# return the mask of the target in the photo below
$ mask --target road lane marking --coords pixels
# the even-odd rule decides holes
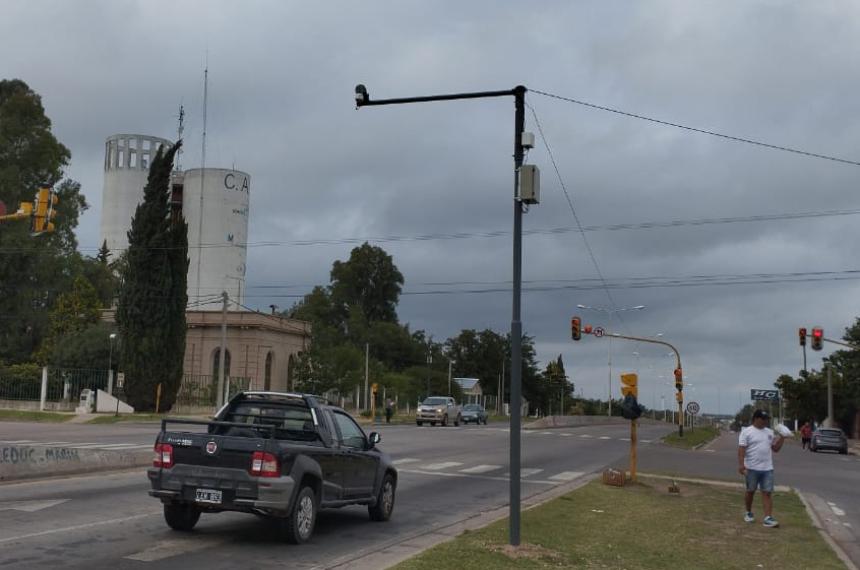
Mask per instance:
[[[599,439],[604,440],[608,440],[613,439],[609,436],[600,436]]]
[[[520,470],[520,474],[522,478],[529,477],[529,476],[534,475],[543,471],[543,469],[537,468],[523,468]]]
[[[582,434],[578,437],[583,438],[593,438],[593,436],[588,434]]]
[[[632,440],[629,438],[618,438],[622,441],[626,441],[628,442]]]
[[[584,475],[584,472],[572,471],[565,471],[549,477],[548,479],[551,480],[566,482],[571,481],[580,477]]]
[[[568,433],[564,432],[566,433],[562,433],[559,435],[564,436],[572,436],[575,434],[569,433]]]
[[[828,505],[835,515],[840,516],[845,516],[845,511],[838,507],[835,503],[831,502],[827,502]]]
[[[553,435],[553,432],[545,431],[544,432],[540,432],[541,435]]]
[[[7,510],[15,510],[25,512],[35,512],[54,506],[67,502],[70,499],[56,499],[54,500],[43,500],[21,501],[15,501],[0,503],[0,511]]]
[[[654,440],[647,439],[643,439],[642,438],[641,443],[650,443]]]
[[[25,444],[38,443],[31,440],[16,440],[14,441],[3,441],[3,443],[10,444]]]
[[[218,546],[227,540],[219,537],[203,537],[199,535],[187,538],[163,540],[144,550],[124,557],[126,559],[144,562],[150,562],[157,561],[172,557]]]
[[[502,466],[496,465],[479,465],[477,466],[460,470],[461,473],[465,473],[478,474],[496,470],[502,468]]]
[[[4,544],[17,541],[22,540],[55,534],[77,531],[107,525],[115,525],[155,515],[161,515],[163,510],[159,510],[126,517],[94,522],[42,531],[0,539],[0,544]]]
[[[395,460],[392,463],[395,465],[400,465],[404,464],[417,462],[421,460],[420,459],[414,458],[403,458]]]
[[[467,474],[456,472],[447,472],[401,469],[398,473],[402,473],[442,477],[454,477],[496,481],[508,482],[509,478],[508,474],[501,476],[477,475],[473,474]],[[529,479],[522,482],[530,484],[553,485],[558,485],[558,481],[539,480]]]
[[[425,465],[421,468],[430,471],[436,471],[460,466],[463,464],[460,462],[442,462]]]

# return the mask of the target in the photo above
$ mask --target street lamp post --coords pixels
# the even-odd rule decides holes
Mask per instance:
[[[114,381],[114,377],[112,367],[112,358],[113,342],[117,335],[116,333],[111,333],[109,336],[109,356],[108,377],[109,393],[113,394]]]
[[[449,359],[448,366],[448,396],[451,396],[452,394],[451,390],[452,370],[453,361]]]
[[[639,305],[632,307],[617,309],[608,309],[600,307],[595,307],[578,304],[577,307],[583,309],[607,313],[609,316],[609,329],[612,330],[612,316],[616,313],[634,310],[642,310],[646,308],[645,305]],[[612,416],[612,335],[609,336],[608,359],[608,416]]]
[[[526,86],[518,85],[512,89],[505,90],[422,96],[373,100],[364,85],[357,85],[355,89],[355,100],[357,108],[368,106],[403,104],[513,96],[515,108],[514,135],[514,184],[513,207],[514,212],[513,235],[513,269],[511,337],[511,375],[510,396],[511,410],[510,433],[510,493],[509,502],[510,514],[509,541],[512,546],[520,545],[521,493],[521,461],[522,339],[521,306],[522,263],[522,221],[524,202],[520,195],[519,180],[520,169],[523,165],[526,145],[524,144],[525,102]]]

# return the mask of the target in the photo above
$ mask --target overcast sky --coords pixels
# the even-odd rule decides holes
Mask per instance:
[[[464,328],[510,329],[513,103],[505,99],[354,109],[353,87],[363,82],[374,98],[510,88],[519,85],[690,126],[860,161],[860,74],[860,5],[852,2],[414,2],[4,1],[0,25],[0,78],[21,78],[41,95],[56,135],[73,153],[67,175],[81,183],[90,206],[79,227],[80,246],[89,253],[98,247],[104,140],[113,133],[142,133],[174,139],[180,102],[188,114],[184,168],[200,165],[203,72],[208,52],[209,90],[207,166],[235,168],[251,173],[250,243],[471,233],[459,239],[373,241],[391,253],[406,280],[404,293],[446,290],[448,294],[402,296],[400,319],[442,341]],[[647,305],[611,322],[612,330],[648,336],[661,333],[680,349],[692,397],[708,411],[735,412],[751,387],[766,388],[783,372],[797,373],[802,363],[796,327],[820,325],[836,339],[860,312],[857,281],[850,279],[788,283],[780,275],[772,283],[630,288],[631,278],[655,278],[686,286],[694,276],[843,272],[859,269],[857,214],[660,228],[588,231],[586,235],[605,280],[621,287],[606,294],[579,232],[531,233],[524,238],[523,329],[535,337],[542,364],[561,353],[578,392],[606,398],[608,341],[586,336],[579,344],[569,341],[569,319],[578,312],[590,324],[610,326],[605,313],[576,310],[576,304],[617,309]],[[777,151],[656,124],[530,93],[526,101],[534,108],[582,225],[597,226],[860,209],[858,166]],[[287,245],[249,248],[247,303],[266,310],[272,302],[285,309],[315,284],[327,284],[332,260],[347,258],[354,243]],[[617,373],[640,370],[640,399],[650,407],[670,400],[672,361],[663,349],[613,340],[613,393],[618,396]],[[577,227],[530,110],[526,127],[539,141],[527,160],[541,167],[542,200],[523,217],[526,231]],[[809,366],[817,369],[828,350],[809,354]],[[583,282],[593,289],[560,289]]]

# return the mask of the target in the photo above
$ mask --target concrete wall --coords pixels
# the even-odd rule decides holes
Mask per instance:
[[[93,472],[97,472],[150,465],[152,460],[152,450],[145,450],[133,452],[84,449],[75,449],[63,447],[56,447],[0,444],[0,481]]]
[[[36,411],[40,411],[40,403],[38,400],[34,401],[10,400],[0,400],[0,409],[11,410]],[[46,402],[46,411],[52,411],[73,412],[79,401],[75,400],[71,402]]]

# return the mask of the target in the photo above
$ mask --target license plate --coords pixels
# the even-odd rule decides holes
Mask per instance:
[[[195,496],[195,501],[201,503],[222,504],[222,490],[202,489],[196,489]]]

